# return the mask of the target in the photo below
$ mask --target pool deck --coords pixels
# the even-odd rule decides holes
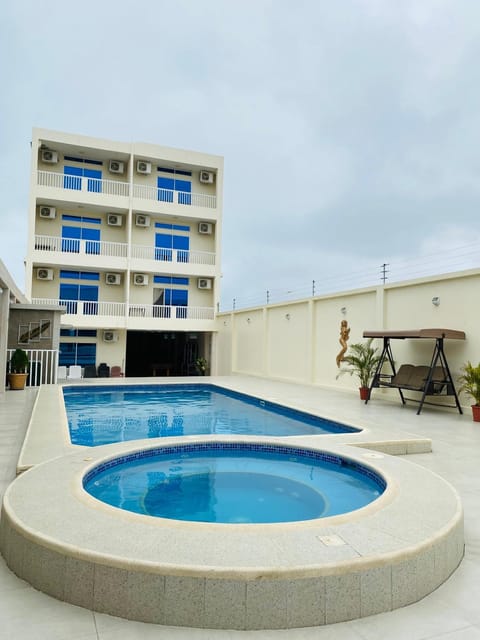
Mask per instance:
[[[274,400],[351,424],[368,427],[373,443],[380,430],[394,442],[400,433],[402,442],[433,442],[433,452],[408,456],[409,461],[437,472],[452,484],[461,495],[465,511],[466,556],[459,568],[445,584],[418,603],[392,612],[329,626],[285,631],[219,631],[167,627],[127,621],[65,604],[36,591],[26,583],[16,578],[2,563],[0,569],[1,612],[5,637],[28,638],[77,638],[87,640],[108,640],[114,637],[127,638],[192,638],[196,640],[207,638],[279,638],[287,633],[289,638],[360,640],[374,640],[381,638],[419,640],[429,639],[458,640],[473,640],[480,637],[480,616],[476,602],[480,589],[480,525],[478,496],[480,488],[479,462],[480,427],[471,422],[471,415],[461,416],[452,410],[441,410],[425,407],[420,416],[415,415],[416,405],[402,405],[375,398],[366,406],[354,394],[241,377],[229,379],[237,390]],[[8,392],[0,398],[0,440],[2,455],[2,491],[14,477],[15,464],[34,392],[29,390],[24,392]]]
[[[278,384],[267,380],[233,376],[212,378],[158,378],[136,379],[102,378],[86,381],[65,382],[61,385],[47,385],[40,388],[36,401],[28,430],[19,458],[17,471],[21,472],[46,460],[59,456],[85,449],[85,447],[70,444],[67,419],[64,406],[62,388],[80,384],[89,384],[106,387],[119,385],[160,384],[166,385],[182,383],[215,384],[224,388],[242,393],[345,424],[361,429],[359,433],[351,433],[322,435],[322,441],[334,444],[348,444],[371,449],[393,455],[401,455],[415,453],[426,453],[431,451],[431,439],[405,432],[394,419],[387,425],[374,418],[376,405],[373,400],[366,406],[360,400],[356,408],[345,402],[333,403],[321,395],[316,388],[297,387],[298,394],[292,393],[285,396]],[[305,444],[319,436],[301,436]],[[342,398],[350,398],[352,394],[347,391],[340,394]],[[355,411],[360,406],[364,411]],[[417,405],[409,405],[410,410]]]

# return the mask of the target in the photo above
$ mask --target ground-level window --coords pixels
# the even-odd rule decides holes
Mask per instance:
[[[84,343],[60,342],[59,357],[59,365],[64,366],[81,365],[79,366],[95,365],[96,361],[96,343]]]

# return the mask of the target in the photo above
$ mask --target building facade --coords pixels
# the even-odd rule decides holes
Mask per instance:
[[[33,129],[28,242],[26,265],[26,294],[32,303],[63,308],[60,344],[59,365],[91,367],[104,363],[130,376],[185,375],[196,373],[196,359],[215,360],[215,317],[220,289],[220,264],[223,172],[223,157],[141,143],[122,143],[39,129]]]

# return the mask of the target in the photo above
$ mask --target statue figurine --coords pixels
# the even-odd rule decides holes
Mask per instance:
[[[337,367],[340,367],[340,363],[341,363],[346,352],[348,347],[347,342],[349,338],[350,330],[348,326],[347,320],[342,320],[340,327],[340,336],[339,341],[342,347],[341,351],[339,353],[336,358]]]

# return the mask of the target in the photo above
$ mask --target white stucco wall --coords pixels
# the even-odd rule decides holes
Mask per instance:
[[[341,348],[339,341],[341,320],[347,320],[350,331],[349,344],[363,341],[363,331],[384,329],[399,330],[430,328],[444,328],[461,330],[466,333],[466,341],[445,340],[445,352],[454,379],[467,359],[477,364],[480,360],[480,328],[478,322],[480,279],[480,269],[478,269],[314,298],[219,314],[217,320],[217,374],[225,375],[238,373],[263,376],[302,383],[351,389],[358,387],[358,380],[347,375],[337,377],[336,357]],[[434,346],[433,340],[396,340],[391,342],[395,363],[429,364]],[[437,307],[431,302],[434,297],[439,298],[440,303]],[[381,349],[382,341],[377,339],[377,346]],[[462,398],[463,404],[469,404],[468,399]],[[382,389],[381,393],[393,393]]]

